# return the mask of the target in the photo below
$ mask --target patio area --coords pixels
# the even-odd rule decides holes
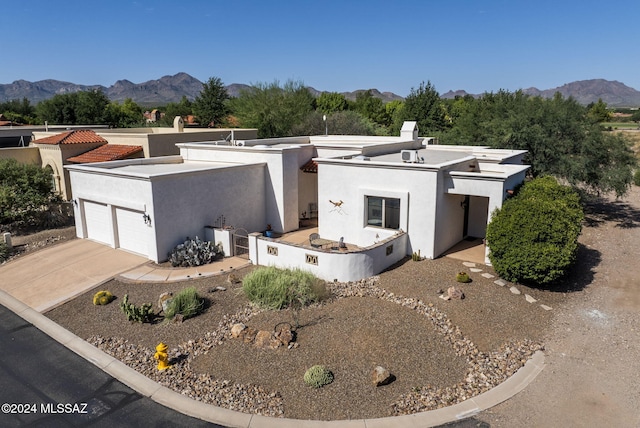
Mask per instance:
[[[288,243],[316,249],[333,250],[339,250],[339,241],[329,240],[324,240],[321,235],[318,244],[321,247],[312,247],[310,240],[310,234],[318,234],[318,227],[308,227],[306,228],[301,228],[295,231],[286,233],[274,238],[280,241]],[[357,251],[363,249],[356,245],[345,242],[346,248],[347,249],[342,251]]]
[[[486,246],[484,243],[482,238],[476,238],[474,239],[466,239],[459,242],[444,253],[443,256],[459,260],[477,263],[480,264],[485,264],[485,250]]]

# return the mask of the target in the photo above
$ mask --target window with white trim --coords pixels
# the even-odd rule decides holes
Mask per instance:
[[[370,196],[366,196],[367,212],[366,225],[371,226],[380,227],[388,229],[400,229],[400,199],[396,198],[390,198]]]

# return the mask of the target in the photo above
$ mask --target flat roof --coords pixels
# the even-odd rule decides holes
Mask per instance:
[[[419,159],[425,159],[419,163],[423,164],[436,166],[457,161],[461,161],[468,158],[473,155],[469,152],[463,151],[457,151],[426,149],[425,148],[417,150]],[[404,163],[401,156],[401,152],[370,156],[371,161],[391,162]]]
[[[220,169],[262,165],[262,162],[248,163],[219,162],[215,161],[200,161],[184,160],[179,156],[173,156],[162,158],[146,158],[98,163],[94,164],[66,165],[65,168],[72,170],[126,176],[147,178],[193,172],[210,171]]]

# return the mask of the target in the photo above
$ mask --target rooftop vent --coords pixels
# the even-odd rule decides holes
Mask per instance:
[[[357,155],[359,156],[355,156],[354,159],[362,161],[370,161],[370,157],[362,155]]]

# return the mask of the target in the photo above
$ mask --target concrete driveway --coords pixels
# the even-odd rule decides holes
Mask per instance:
[[[37,311],[44,312],[79,295],[118,274],[148,262],[147,258],[84,239],[75,239],[68,242],[45,248],[12,261],[0,267],[0,288]]]

